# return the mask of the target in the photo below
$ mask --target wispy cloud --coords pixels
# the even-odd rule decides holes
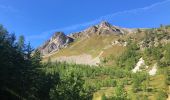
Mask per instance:
[[[18,9],[11,7],[13,6],[5,5],[0,5],[0,11],[10,12],[14,13],[18,12]]]
[[[48,38],[46,37],[50,35],[48,34],[52,35],[50,34],[57,31],[74,31],[78,29],[79,29],[93,25],[94,25],[104,20],[110,20],[117,16],[123,15],[126,14],[135,14],[141,12],[147,11],[151,9],[155,8],[159,6],[161,6],[165,4],[170,2],[170,0],[166,0],[152,4],[151,5],[140,8],[133,9],[131,10],[127,10],[114,13],[102,16],[94,20],[84,23],[72,25],[67,27],[59,28],[54,29],[47,31],[44,32],[39,35],[37,35],[29,36],[30,39],[43,39]]]

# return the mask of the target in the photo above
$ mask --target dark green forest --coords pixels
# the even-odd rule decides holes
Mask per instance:
[[[86,99],[91,98],[91,93],[89,96],[89,93],[83,90],[82,86],[83,86],[84,82],[80,76],[76,75],[72,72],[66,73],[64,78],[62,80],[60,77],[60,73],[56,72],[52,74],[47,74],[43,71],[43,67],[44,67],[41,63],[41,58],[40,54],[38,50],[34,50],[31,46],[30,43],[26,44],[25,45],[25,40],[23,36],[20,36],[18,40],[16,40],[16,38],[15,34],[10,34],[1,24],[0,29],[0,99],[3,100],[50,100],[48,99],[55,100],[73,100]]]

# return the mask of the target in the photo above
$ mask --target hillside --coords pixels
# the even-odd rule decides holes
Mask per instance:
[[[77,33],[73,33],[67,36],[64,37],[71,38],[73,41],[66,43],[57,42],[55,41],[59,41],[60,37],[55,38],[57,33],[55,33],[53,37],[47,42],[42,46],[39,48],[41,52],[43,55],[43,62],[48,61],[48,59],[52,59],[50,60],[54,62],[57,61],[65,61],[71,63],[83,64],[92,65],[97,65],[101,63],[101,59],[102,59],[111,55],[113,55],[116,57],[122,53],[126,48],[127,40],[130,34],[135,33],[136,31],[136,29],[132,29],[122,28],[115,26],[113,26],[107,22],[101,22],[99,25],[93,26],[83,31]],[[66,41],[65,38],[61,38],[61,40]],[[44,51],[49,51],[48,53],[44,53]],[[53,45],[56,44],[56,46]],[[53,49],[53,50],[51,49],[52,47]],[[57,46],[60,45],[62,46]]]

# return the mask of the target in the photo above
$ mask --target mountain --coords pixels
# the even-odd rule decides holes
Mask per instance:
[[[62,32],[58,32],[54,33],[54,35],[40,47],[38,48],[41,52],[44,55],[60,50],[60,49],[65,47],[70,43],[74,41],[75,39],[82,38],[86,38],[96,35],[121,35],[126,34],[130,32],[128,29],[122,28],[115,26],[113,26],[109,23],[105,21],[102,22],[98,25],[92,26],[87,29],[84,30],[80,32],[69,34],[68,36],[66,35]]]
[[[100,63],[100,59],[104,56],[109,56],[112,49],[114,48],[113,52],[114,51],[118,53],[113,55],[119,56],[118,55],[124,50],[126,43],[126,41],[120,39],[123,38],[121,37],[126,38],[125,36],[128,34],[133,33],[137,30],[135,29],[122,28],[120,27],[111,25],[109,22],[103,21],[100,24],[92,26],[80,32],[72,33],[68,35],[66,35],[62,32],[56,32],[51,38],[51,39],[46,42],[42,46],[38,48],[43,56],[43,61],[47,61],[50,57],[52,61],[64,61],[72,63],[83,64],[93,65],[97,65]],[[109,52],[106,51],[108,50]]]
[[[122,53],[127,43],[125,37],[129,34],[136,32],[136,29],[121,28],[121,27],[111,25],[111,24],[105,21],[102,21],[100,24],[92,26],[80,32],[72,33],[68,35],[66,35],[62,32],[57,32],[46,42],[40,47],[38,48],[43,56],[43,61],[47,61],[50,57],[52,61],[64,61],[72,63],[82,64],[93,65],[97,65],[101,62],[101,58],[108,56],[116,52],[115,56],[117,56]]]

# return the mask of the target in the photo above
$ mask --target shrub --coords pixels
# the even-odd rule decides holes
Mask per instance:
[[[166,100],[168,96],[167,95],[165,91],[161,90],[159,92],[158,90],[157,99],[155,100]]]
[[[104,93],[101,98],[101,100],[107,100],[107,99]]]

